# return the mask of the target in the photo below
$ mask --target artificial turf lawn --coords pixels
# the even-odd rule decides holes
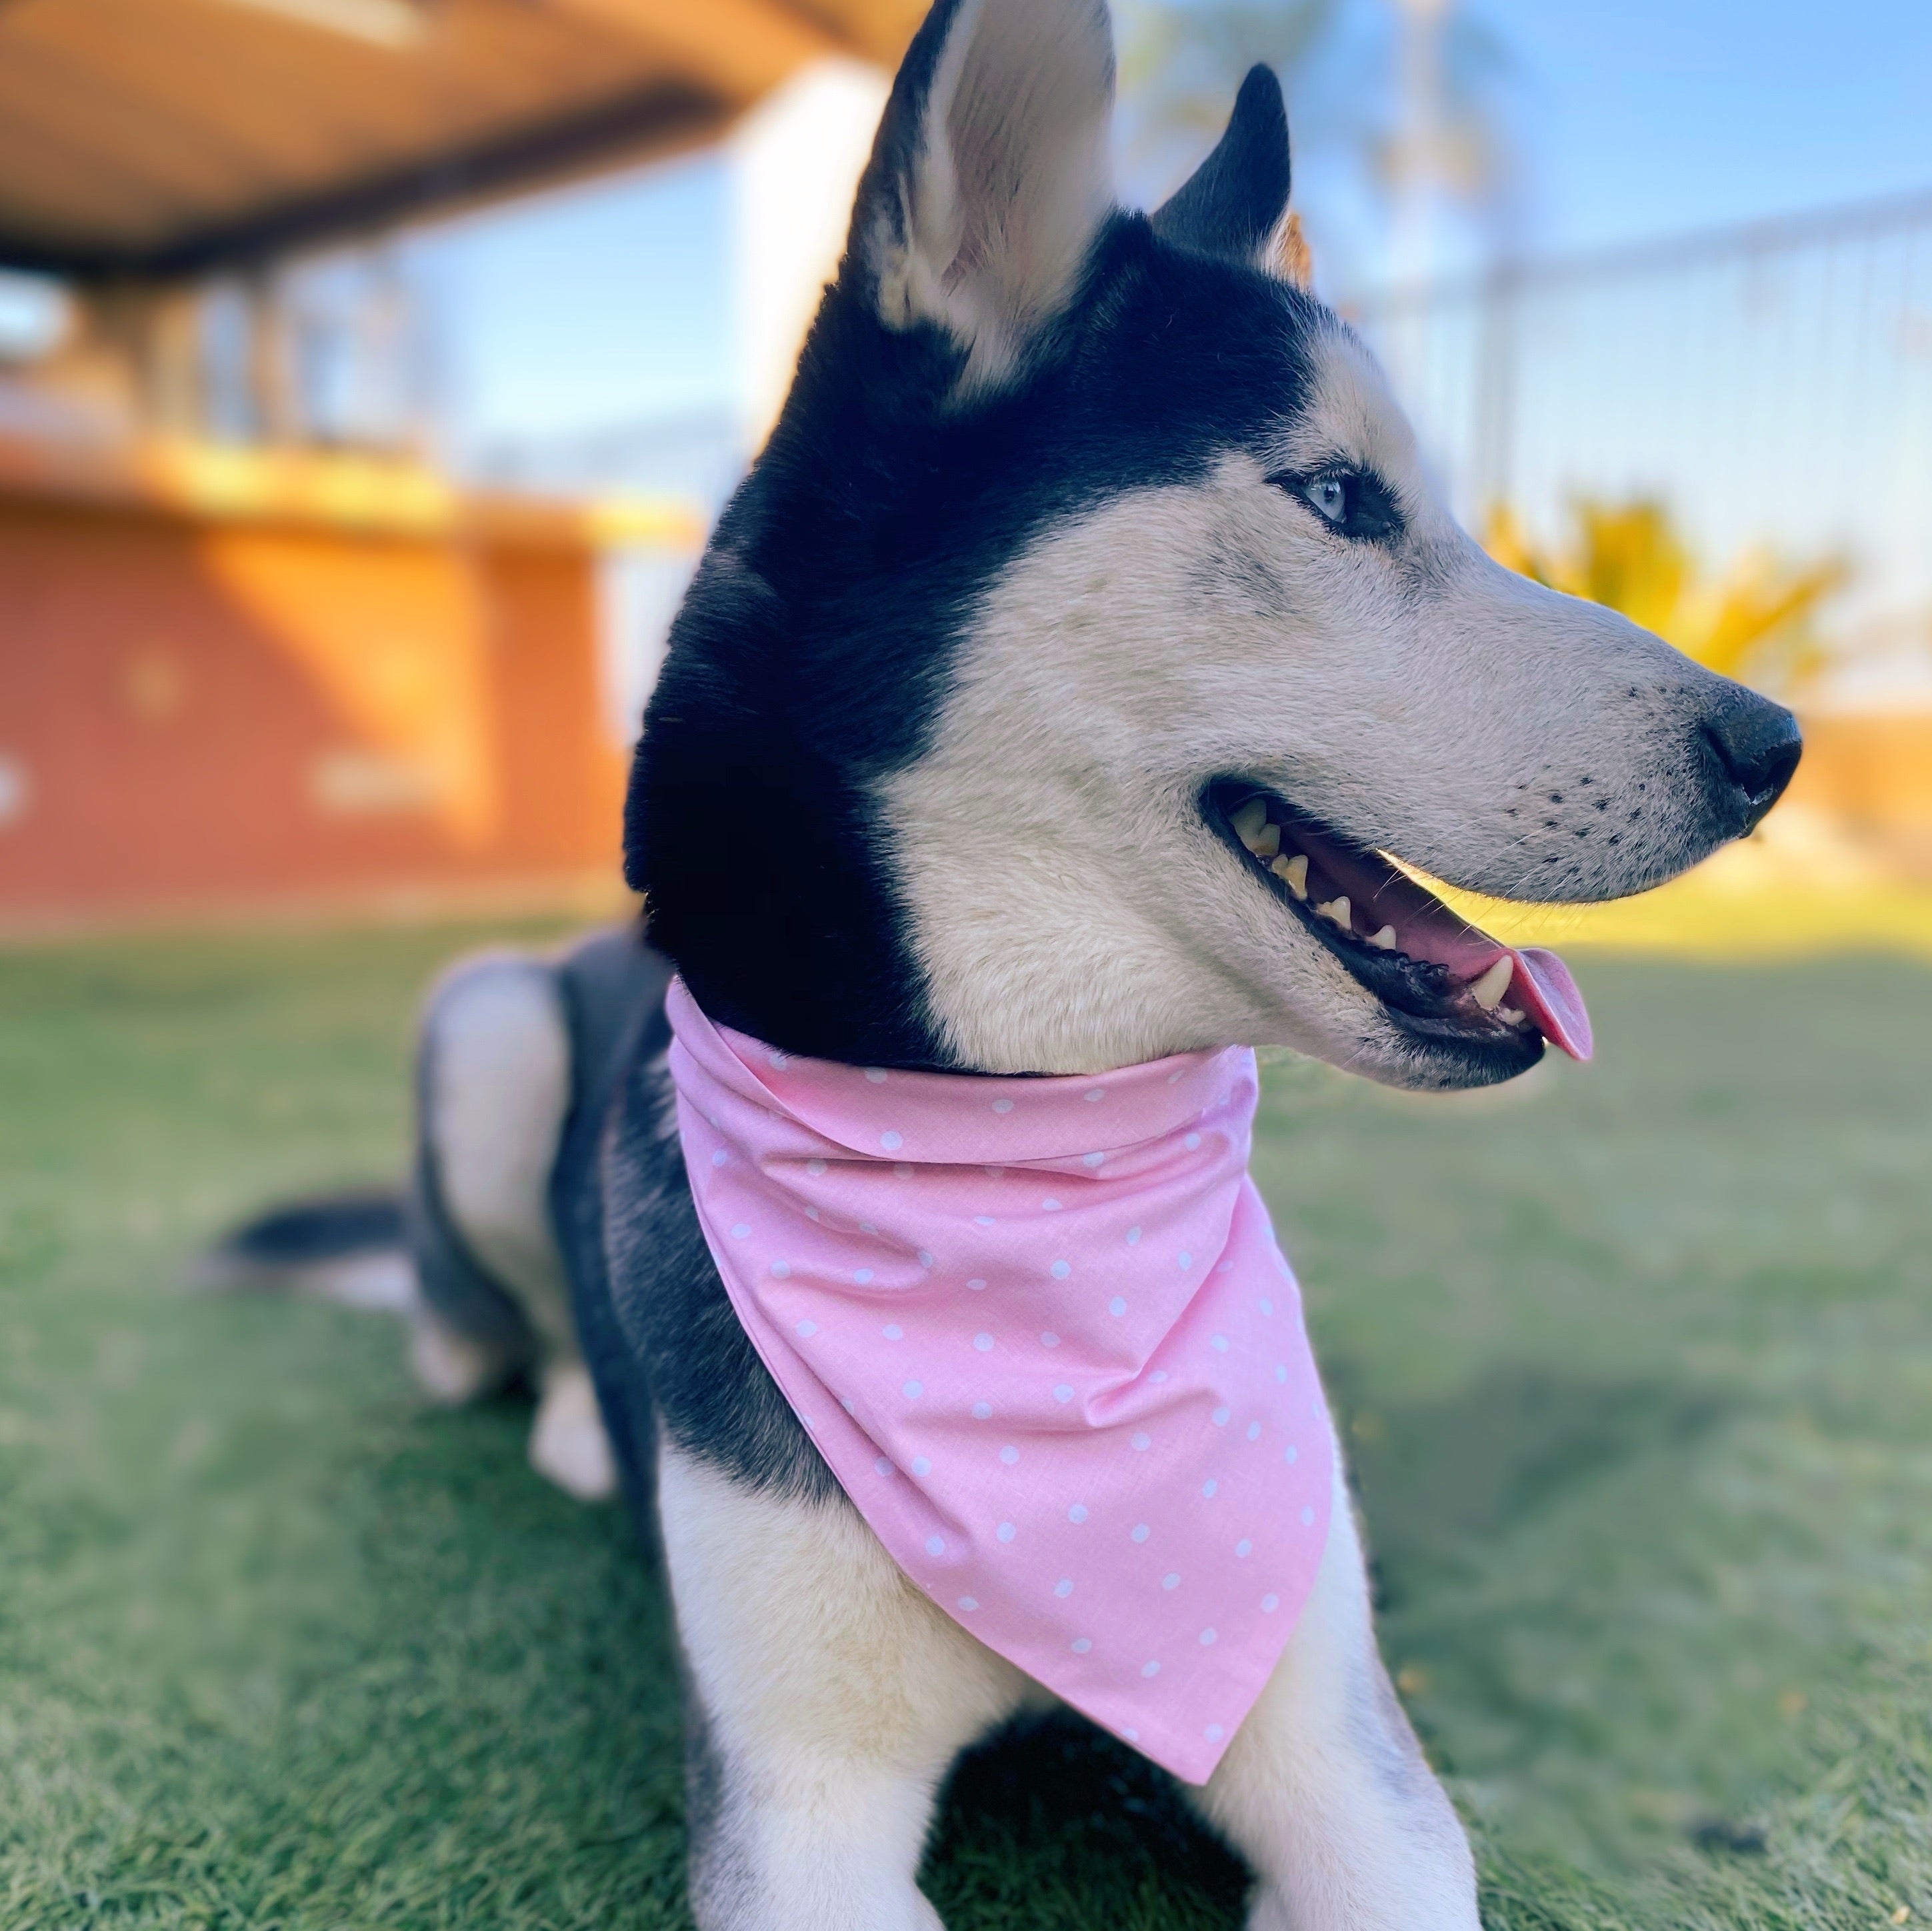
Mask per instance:
[[[1317,1345],[1352,1438],[1384,1598],[1384,1645],[1420,1728],[1479,1837],[1492,1927],[1861,1927],[1932,1915],[1932,972],[1906,962],[1842,961],[1741,970],[1585,960],[1600,1057],[1500,1096],[1406,1102],[1298,1064],[1271,1069],[1258,1171],[1305,1283]],[[412,1391],[389,1322],[314,1303],[197,1298],[175,1285],[196,1243],[266,1199],[398,1169],[410,1009],[427,973],[469,934],[394,932],[109,943],[0,955],[0,1927],[650,1927],[682,1926],[676,1712],[662,1599],[616,1511],[580,1510],[526,1471],[518,1410],[439,1414]],[[1241,1876],[1131,1757],[1064,1724],[969,1761],[940,1822],[926,1881],[954,1931],[1200,1931],[1238,1923]]]

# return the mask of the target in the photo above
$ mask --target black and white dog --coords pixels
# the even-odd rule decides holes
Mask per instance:
[[[1231,1042],[1280,1043],[1400,1087],[1456,1090],[1511,1078],[1538,1060],[1551,1026],[1495,971],[1462,972],[1462,923],[1387,859],[1500,897],[1581,902],[1639,892],[1754,826],[1798,762],[1792,719],[1606,611],[1540,589],[1490,562],[1444,511],[1371,357],[1332,312],[1270,270],[1287,205],[1290,156],[1279,86],[1258,69],[1202,170],[1151,218],[1116,206],[1107,166],[1114,62],[1103,0],[938,0],[899,73],[858,199],[848,247],[768,448],[725,514],[682,610],[638,752],[626,828],[629,879],[647,898],[650,937],[712,1018],[791,1052],[866,1066],[1088,1073]],[[419,1359],[446,1394],[482,1387],[514,1357],[542,1362],[537,1462],[580,1493],[623,1483],[666,1562],[687,1666],[692,1910],[705,1931],[932,1931],[914,1876],[936,1790],[958,1750],[1041,1693],[913,1587],[847,1501],[746,1339],[699,1231],[668,1099],[661,967],[634,938],[615,937],[556,965],[502,958],[463,970],[436,998],[425,1033]],[[1340,1503],[1315,1590],[1270,1684],[1197,1803],[1255,1870],[1256,1931],[1475,1926],[1472,1858],[1378,1660],[1356,1528]]]

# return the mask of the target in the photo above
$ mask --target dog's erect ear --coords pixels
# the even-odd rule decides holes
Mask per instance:
[[[1290,192],[1290,148],[1286,107],[1280,82],[1271,68],[1258,64],[1250,70],[1239,92],[1230,121],[1218,144],[1192,176],[1151,217],[1152,226],[1162,240],[1191,250],[1262,267],[1274,266],[1274,239],[1286,215]]]
[[[845,270],[888,326],[904,331],[924,322],[939,325],[967,353],[962,389],[994,387],[1012,371],[1074,294],[1090,244],[1114,206],[1108,151],[1114,82],[1113,43],[1105,0],[938,0],[901,67],[858,196]]]

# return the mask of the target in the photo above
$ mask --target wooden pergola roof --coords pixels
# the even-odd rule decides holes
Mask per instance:
[[[0,264],[93,280],[181,278],[374,229],[703,140],[814,58],[842,53],[893,63],[924,11],[924,0],[0,0]]]

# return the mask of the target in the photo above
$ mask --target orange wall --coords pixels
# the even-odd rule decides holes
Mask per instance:
[[[1792,793],[1858,830],[1874,834],[1932,835],[1932,714],[1921,711],[1886,714],[1831,713],[1807,716],[1803,721],[1806,751]]]
[[[386,533],[190,517],[148,505],[0,496],[0,920],[92,916],[400,888],[455,886],[616,868],[623,761],[600,721],[595,553],[587,543],[461,533]]]
[[[1917,880],[1932,880],[1932,711],[1809,715],[1803,719],[1806,748],[1790,796],[1834,821],[1901,874]]]
[[[325,519],[189,514],[158,503],[0,493],[0,925],[542,881],[617,875],[624,757],[604,730],[598,682],[596,550],[557,520],[383,530],[332,526]],[[1932,715],[1809,718],[1807,753],[1792,793],[1932,875]]]

